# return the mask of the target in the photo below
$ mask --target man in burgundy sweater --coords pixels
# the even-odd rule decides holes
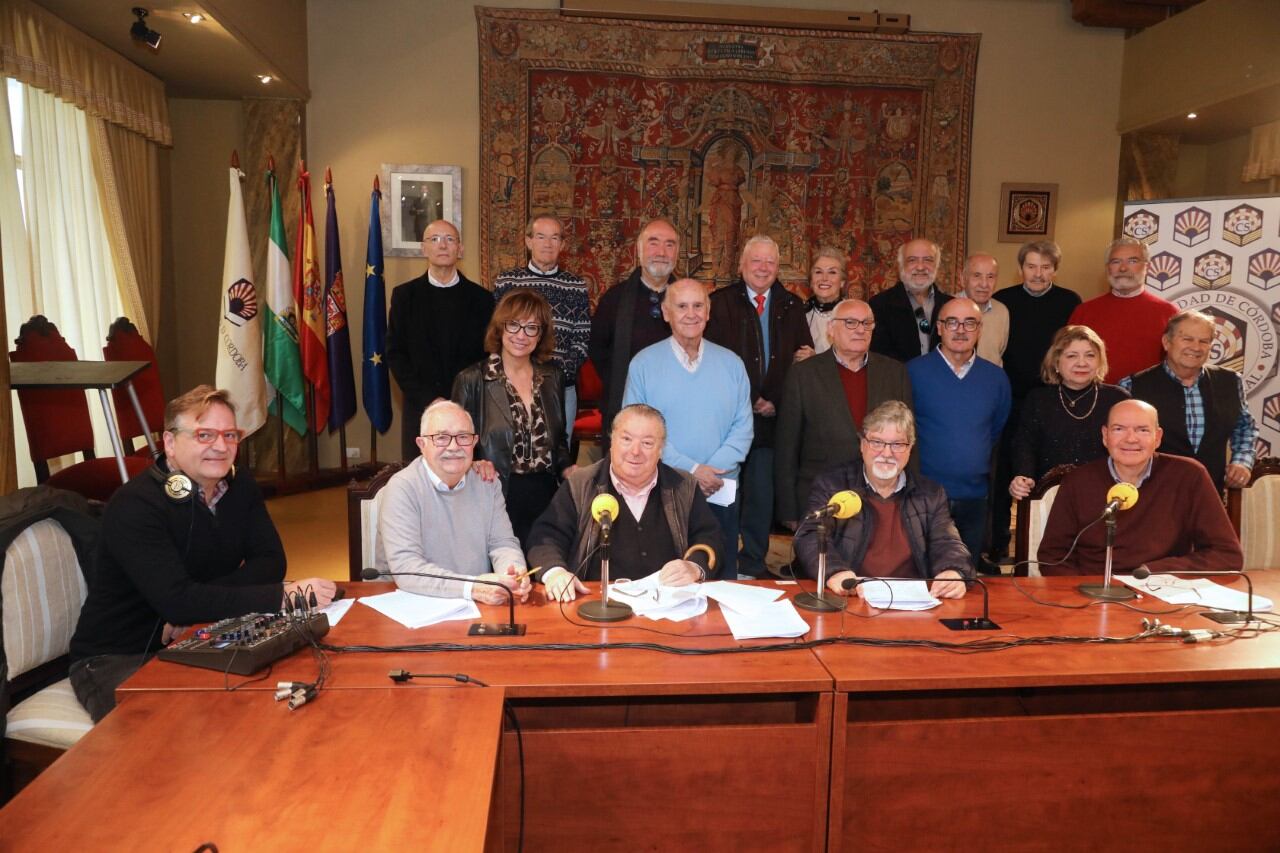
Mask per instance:
[[[1128,509],[1118,513],[1114,546],[1114,568],[1122,574],[1144,565],[1153,573],[1164,571],[1218,571],[1242,569],[1243,559],[1240,544],[1205,467],[1193,459],[1154,452],[1162,436],[1155,407],[1137,399],[1121,401],[1112,407],[1101,437],[1110,456],[1078,467],[1065,476],[1055,499],[1039,550],[1040,568],[1043,575],[1102,575],[1105,556],[1105,525],[1099,522],[1080,532],[1103,513],[1108,490],[1118,481],[1137,485],[1141,497]],[[1068,555],[1072,540],[1080,533],[1075,551]]]

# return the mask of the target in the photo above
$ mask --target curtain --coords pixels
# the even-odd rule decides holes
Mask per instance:
[[[97,117],[130,130],[153,142],[166,146],[171,145],[171,133],[163,82],[28,0],[3,0],[0,4],[0,73],[49,92]]]
[[[1280,177],[1280,120],[1252,128],[1249,151],[1242,175],[1242,180],[1247,182]]]
[[[48,316],[81,359],[100,360],[109,323],[125,312],[116,275],[103,209],[94,175],[88,117],[84,111],[32,86],[24,86],[25,130],[23,137],[23,183],[25,191],[27,239],[31,255],[31,277],[28,294],[19,296],[30,300],[33,312]],[[107,457],[113,453],[96,391],[91,393],[89,410],[94,429],[96,454]],[[30,315],[7,317],[9,339],[16,338],[18,328]],[[26,480],[20,467],[20,485],[34,484]],[[6,301],[11,288],[6,280]]]
[[[88,121],[95,177],[102,202],[111,250],[126,315],[135,323],[143,337],[155,345],[160,312],[161,240],[158,147],[137,134],[91,116]]]
[[[18,296],[32,293],[30,282],[30,259],[17,182],[16,163],[6,81],[6,89],[0,89],[0,273],[4,286],[4,320],[24,310]],[[0,494],[7,494],[17,487],[18,468],[25,459],[30,481],[34,483],[34,474],[29,463],[25,432],[19,430],[20,438],[15,438],[13,404],[15,397],[10,391],[9,361],[5,356],[0,367]],[[9,336],[7,322],[0,325]],[[10,345],[6,340],[5,352]]]

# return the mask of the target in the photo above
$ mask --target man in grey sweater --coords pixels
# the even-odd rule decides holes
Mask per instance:
[[[471,579],[499,582],[510,590],[519,602],[526,602],[531,586],[524,557],[508,520],[500,482],[494,479],[487,482],[471,471],[476,435],[470,415],[454,402],[440,400],[425,408],[416,442],[422,455],[392,477],[382,491],[378,514],[378,536],[374,561],[380,572],[418,572],[459,577],[459,581],[413,576],[393,576],[399,588],[422,595],[471,598],[480,603],[498,605],[507,603],[507,594],[496,586],[472,583]]]

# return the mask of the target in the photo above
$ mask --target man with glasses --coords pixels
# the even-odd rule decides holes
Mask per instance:
[[[906,404],[892,400],[873,409],[865,419],[857,457],[816,477],[806,508],[810,511],[822,508],[837,491],[852,490],[862,499],[861,511],[850,519],[835,521],[828,554],[828,591],[849,596],[843,581],[859,577],[889,577],[930,579],[932,593],[939,598],[960,598],[967,588],[961,579],[973,576],[969,554],[949,514],[947,496],[939,485],[908,470],[907,462],[916,438],[913,416]],[[797,557],[810,577],[817,577],[819,534],[817,523],[803,522],[794,538]],[[860,584],[856,594],[865,594]]]
[[[407,461],[417,456],[418,416],[432,400],[449,397],[454,379],[460,370],[484,358],[483,340],[495,303],[490,292],[463,276],[456,266],[464,255],[459,233],[452,223],[440,219],[428,225],[423,236],[423,252],[429,264],[424,274],[393,289],[388,319],[385,359],[405,398],[401,412],[402,458]]]
[[[941,340],[937,351],[917,358],[908,363],[920,441],[921,472],[945,488],[951,515],[970,554],[977,560],[982,552],[986,536],[993,451],[1008,418],[1011,402],[1010,386],[1004,371],[978,356],[976,350],[982,327],[981,313],[977,305],[964,296],[950,301],[940,310],[937,328]]]
[[[921,238],[909,241],[898,248],[897,257],[899,280],[894,286],[873,296],[869,302],[877,321],[870,349],[904,363],[929,351],[937,345],[935,324],[941,308],[951,297],[937,288],[935,284],[942,258],[940,246],[930,240]]]
[[[826,332],[831,345],[826,351],[794,365],[788,374],[775,436],[776,515],[780,521],[794,530],[809,499],[812,482],[817,475],[858,455],[859,437],[867,412],[892,399],[912,405],[910,382],[904,363],[868,350],[877,323],[870,306],[862,300],[846,299],[835,306]]]
[[[644,225],[636,241],[637,266],[630,276],[600,295],[591,326],[589,354],[603,384],[603,432],[609,436],[613,417],[620,408],[631,358],[639,351],[668,337],[671,331],[662,313],[661,304],[667,286],[676,279],[674,272],[679,256],[679,235],[673,224],[665,218],[656,218]]]
[[[466,598],[490,605],[506,605],[508,598],[503,589],[487,584],[472,584],[472,578],[496,582],[507,588],[520,603],[526,601],[531,585],[525,570],[525,560],[508,518],[500,482],[495,479],[486,481],[471,469],[477,437],[470,414],[455,402],[443,400],[434,403],[422,413],[417,443],[422,455],[394,475],[383,488],[379,505],[375,566],[381,572],[442,574],[458,580],[411,576],[392,576],[398,587],[417,594],[446,598]]]
[[[1113,555],[1114,571],[1124,574],[1144,565],[1153,573],[1165,571],[1238,571],[1243,566],[1242,548],[1205,467],[1193,459],[1156,452],[1163,436],[1155,407],[1136,398],[1113,405],[1100,435],[1109,456],[1080,466],[1065,474],[1051,510],[1038,552],[1042,575],[1103,575],[1105,559],[1106,525],[1097,522],[1107,504],[1107,493],[1116,483],[1125,482],[1138,487],[1140,497],[1131,507],[1117,513]]]
[[[188,625],[280,609],[288,595],[301,592],[323,606],[331,601],[337,588],[331,580],[314,578],[284,583],[286,560],[282,544],[249,467],[236,471],[234,463],[242,437],[228,393],[203,384],[168,403],[164,414],[163,453],[152,468],[117,489],[105,509],[95,571],[87,572],[88,594],[70,645],[70,680],[78,699],[96,722],[114,707],[114,689]]]
[[[1105,382],[1113,383],[1161,362],[1165,358],[1161,342],[1168,320],[1179,310],[1174,304],[1148,291],[1145,286],[1149,252],[1145,243],[1130,237],[1121,237],[1112,242],[1107,250],[1106,273],[1111,288],[1109,292],[1081,304],[1072,313],[1069,323],[1089,326],[1104,340],[1109,368]]]
[[[512,289],[530,289],[541,295],[549,304],[553,320],[555,347],[552,359],[563,375],[565,422],[571,432],[577,409],[577,395],[576,382],[579,369],[586,360],[591,328],[590,304],[585,280],[557,266],[564,247],[563,225],[558,218],[550,214],[539,214],[530,219],[525,228],[525,244],[529,257],[527,265],[501,273],[495,280],[493,294],[495,305]]]

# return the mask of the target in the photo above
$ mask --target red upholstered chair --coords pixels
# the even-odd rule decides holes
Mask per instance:
[[[150,433],[156,434],[162,431],[166,400],[162,388],[154,350],[128,318],[120,317],[110,327],[103,353],[106,361],[147,361],[151,365],[131,379]],[[134,439],[145,436],[143,427],[138,419],[126,388],[122,386],[112,390],[119,432],[127,451],[151,459],[151,449],[144,444],[141,448],[133,449]]]
[[[122,484],[115,457],[100,459],[94,458],[92,426],[84,390],[25,389],[17,391],[31,456],[39,482],[78,493],[92,499],[105,501]],[[78,357],[53,324],[41,315],[37,315],[20,327],[15,350],[9,354],[11,362],[76,361]],[[84,454],[85,459],[51,475],[47,460],[76,452]],[[127,457],[126,468],[130,478],[150,466],[149,460],[136,457]]]
[[[581,366],[578,373],[576,385],[578,393],[578,410],[573,426],[570,442],[570,458],[576,462],[578,455],[581,440],[599,441],[603,434],[603,414],[601,408],[603,401],[603,383],[592,361],[588,359]]]

